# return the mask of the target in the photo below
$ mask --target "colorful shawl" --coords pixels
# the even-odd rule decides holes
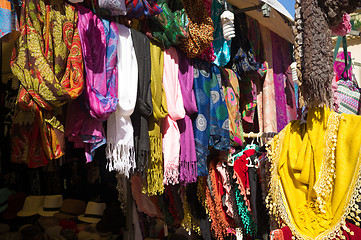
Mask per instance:
[[[159,14],[163,11],[162,10],[158,5],[155,0],[125,0],[127,11],[127,15],[131,18],[140,18],[144,16],[147,17],[151,17]]]
[[[12,162],[27,163],[29,167],[37,167],[46,165],[49,159],[60,158],[64,153],[64,127],[61,120],[62,107],[66,102],[79,96],[83,88],[83,63],[79,33],[77,27],[78,14],[73,6],[63,2],[50,1],[47,5],[43,0],[24,0],[22,7],[22,12],[20,24],[21,34],[19,38],[17,52],[11,63],[12,72],[20,80],[21,84],[17,101],[16,113],[13,119],[12,136]]]
[[[361,127],[361,117],[349,114],[338,114],[326,108],[313,108],[308,111],[306,124],[302,124],[298,121],[294,121],[289,124],[271,141],[268,151],[269,177],[269,187],[266,202],[271,216],[279,223],[283,223],[277,227],[288,226],[294,236],[304,239],[324,239],[343,238],[342,229],[347,231],[346,218],[358,221],[360,198],[361,163],[360,158],[361,137],[354,132]]]
[[[6,41],[14,39],[19,36],[19,27],[18,20],[14,4],[12,0],[0,0],[0,17],[1,21],[0,26],[0,40],[2,41]]]
[[[147,37],[143,34],[135,30],[131,29],[131,32],[135,53],[137,57],[138,69],[138,91],[137,100],[134,112],[131,117],[134,129],[134,142],[135,146],[136,170],[143,173],[147,166],[150,153],[150,144],[148,128],[148,121],[151,116],[153,111],[151,90],[150,86],[151,78],[151,64],[150,47],[150,43]]]
[[[79,98],[69,106],[66,133],[68,137],[69,141],[73,141],[76,147],[85,147],[86,156],[87,162],[92,161],[95,149],[104,144],[105,144],[105,132],[103,126],[103,122],[115,111],[118,101],[117,96],[117,83],[118,79],[117,62],[118,29],[115,23],[110,23],[109,21],[100,19],[88,9],[77,5],[79,18],[78,27],[82,45],[83,56],[86,56],[84,60],[86,77],[85,90]]]
[[[167,102],[162,82],[163,76],[163,69],[164,65],[163,56],[163,52],[160,47],[151,42],[150,48],[151,52],[151,65],[152,69],[151,74],[151,86],[153,109],[153,117],[149,121],[149,130],[151,155],[150,156],[147,173],[147,184],[144,190],[150,195],[155,195],[158,193],[162,194],[164,190],[163,181],[163,165],[162,146],[161,121],[168,113],[167,110]]]
[[[230,69],[224,69],[222,75],[223,79],[222,84],[223,90],[228,111],[230,124],[229,125],[230,139],[233,146],[242,146],[243,141],[244,141],[243,137],[242,116],[239,110],[240,91],[238,79],[235,73]]]
[[[231,55],[231,40],[228,41],[224,39],[222,25],[220,16],[223,10],[223,5],[225,4],[217,0],[213,0],[212,5],[212,20],[214,24],[214,30],[215,28],[213,35],[214,40],[213,43],[213,47],[216,58],[216,59],[212,62],[218,66],[224,66],[230,61]]]
[[[164,119],[162,128],[163,140],[164,178],[163,182],[165,185],[172,184],[179,184],[179,164],[180,142],[180,132],[176,121],[184,118],[185,112],[181,90],[178,77],[178,57],[176,48],[172,47],[164,51],[163,87],[166,95],[167,102],[168,114]]]
[[[212,66],[212,64],[201,60],[195,59],[194,62],[194,89],[196,101],[197,102],[198,114],[196,119],[193,125],[196,151],[197,155],[197,166],[198,176],[204,176],[208,175],[207,164],[207,158],[209,153],[208,146],[213,147],[218,150],[225,151],[229,148],[230,144],[229,135],[229,122],[227,108],[224,99],[223,92],[220,91],[220,84],[221,78],[219,70],[216,66]]]
[[[180,183],[186,184],[197,181],[197,160],[195,147],[194,142],[194,135],[191,117],[194,114],[198,112],[194,93],[193,88],[194,73],[192,61],[186,57],[187,56],[178,49],[179,67],[179,81],[181,89],[183,100],[184,108],[186,112],[185,118],[177,121],[180,132]]]
[[[131,36],[131,30],[123,25],[118,24],[119,38],[119,42],[117,51],[118,61],[118,97],[119,101],[115,112],[108,118],[107,125],[107,140],[106,155],[108,162],[109,171],[115,170],[122,175],[129,177],[130,172],[134,170],[136,166],[134,148],[133,127],[130,117],[134,110],[136,104],[138,81],[138,66]]]

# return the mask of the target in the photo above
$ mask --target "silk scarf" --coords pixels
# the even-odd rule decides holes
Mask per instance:
[[[192,115],[198,112],[193,87],[194,73],[192,60],[186,57],[187,56],[178,49],[179,69],[178,76],[183,100],[184,108],[186,112],[185,118],[177,121],[180,132],[180,182],[185,185],[189,183],[197,181],[197,160],[195,147],[194,140],[194,135],[192,121],[191,119]]]
[[[143,190],[150,195],[162,194],[164,190],[163,181],[163,164],[162,145],[161,122],[164,117],[168,114],[167,107],[167,102],[162,82],[163,76],[164,54],[161,48],[152,42],[151,43],[150,47],[151,53],[151,65],[152,69],[151,74],[151,86],[153,109],[153,116],[150,118],[149,123],[150,149],[151,149],[150,156],[147,173],[146,185]]]
[[[37,167],[46,165],[49,159],[55,159],[61,157],[64,153],[64,127],[62,119],[62,106],[70,100],[77,98],[83,89],[83,61],[79,33],[77,27],[78,15],[74,7],[61,1],[51,1],[47,3],[41,0],[30,1],[26,0],[22,4],[20,27],[21,33],[17,43],[18,47],[11,63],[12,72],[21,81],[17,102],[16,110],[13,122],[11,142],[12,150],[11,161],[18,163],[26,163],[30,167]]]
[[[220,91],[221,77],[218,67],[207,62],[195,58],[194,63],[194,89],[196,101],[197,102],[198,114],[193,124],[195,143],[197,158],[197,166],[198,176],[204,176],[208,175],[207,164],[207,159],[209,152],[208,147],[212,147],[221,151],[227,151],[230,145],[229,134],[229,121],[228,114],[223,92]]]
[[[240,89],[238,79],[235,73],[230,69],[224,69],[222,73],[223,78],[222,85],[223,92],[225,96],[225,100],[227,105],[228,112],[230,124],[229,125],[230,139],[233,146],[242,146],[243,141],[244,141],[243,137],[242,116],[239,111]]]
[[[127,15],[131,18],[140,18],[145,16],[146,17],[151,17],[155,15],[159,14],[162,12],[162,8],[159,7],[155,0],[125,0],[125,2],[127,10]]]
[[[162,127],[163,139],[164,178],[163,182],[165,185],[172,184],[179,184],[179,168],[180,146],[180,132],[176,121],[184,118],[185,112],[183,101],[182,94],[178,77],[179,68],[178,65],[178,56],[176,48],[172,47],[164,51],[163,87],[165,92],[167,103],[168,115],[164,118]]]
[[[347,218],[356,220],[359,210],[361,166],[360,155],[361,137],[353,132],[361,126],[361,117],[352,115],[335,113],[326,108],[313,108],[308,111],[307,124],[300,124],[300,121],[294,121],[289,124],[271,141],[268,151],[270,178],[268,194],[266,200],[270,215],[278,222],[280,227],[288,226],[294,236],[303,239],[329,239],[342,237],[342,230],[347,230],[345,219]]]
[[[117,84],[118,78],[117,61],[118,29],[115,23],[100,19],[88,9],[79,5],[77,6],[79,18],[78,27],[82,45],[82,52],[85,57],[84,61],[86,77],[85,85],[85,89],[80,97],[70,105],[67,117],[67,123],[66,136],[68,136],[68,140],[74,142],[75,147],[85,147],[86,156],[87,162],[91,162],[95,150],[102,145],[106,143],[103,123],[116,109],[118,103],[117,94]]]
[[[136,54],[138,66],[138,91],[136,104],[135,109],[131,117],[134,129],[134,141],[135,149],[136,167],[136,171],[144,173],[147,167],[149,157],[150,153],[150,144],[148,128],[148,121],[152,114],[153,110],[151,90],[150,86],[151,78],[151,64],[150,47],[150,43],[147,37],[143,34],[135,30],[131,29],[131,34],[133,42],[134,49]]]
[[[130,29],[121,24],[117,24],[119,35],[119,41],[117,50],[118,64],[118,92],[117,96],[119,100],[115,112],[108,117],[107,126],[107,140],[106,155],[108,162],[107,166],[110,171],[114,170],[120,174],[129,177],[129,174],[134,170],[136,166],[134,148],[133,127],[130,117],[134,110],[136,104],[138,81],[138,66],[136,56],[133,45]]]

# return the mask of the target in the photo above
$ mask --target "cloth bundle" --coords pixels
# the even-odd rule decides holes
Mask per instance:
[[[63,2],[51,1],[46,3],[42,0],[29,1],[25,0],[22,4],[22,8],[20,26],[21,34],[18,40],[18,48],[11,64],[12,73],[21,81],[17,102],[16,110],[13,121],[11,144],[12,148],[11,161],[18,163],[25,163],[30,167],[37,167],[46,165],[49,159],[60,158],[64,153],[64,127],[62,119],[62,106],[70,100],[78,97],[83,89],[83,62],[80,38],[77,26],[78,14],[73,6]]]

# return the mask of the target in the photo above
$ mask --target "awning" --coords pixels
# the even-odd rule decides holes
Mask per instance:
[[[261,0],[261,2],[258,0],[228,0],[228,2],[239,9],[243,9],[259,5],[265,3],[266,3],[272,7],[269,18],[263,16],[261,9],[258,9],[245,12],[246,14],[255,19],[261,24],[293,44],[294,40],[292,30],[293,22],[293,18],[290,14],[285,8],[285,7],[276,0]]]

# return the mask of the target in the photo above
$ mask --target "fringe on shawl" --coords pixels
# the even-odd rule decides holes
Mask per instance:
[[[164,168],[168,170],[166,171],[164,171],[164,175],[163,184],[166,185],[173,184],[171,185],[179,184],[179,165],[176,165],[174,164],[170,166],[167,166]]]
[[[140,150],[138,154],[138,156],[136,156],[136,164],[137,168],[136,171],[139,172],[140,172],[145,178],[146,170],[148,167],[148,163],[150,155],[150,151],[142,150]]]
[[[188,203],[186,194],[184,194],[183,205],[184,213],[184,217],[182,222],[181,225],[188,233],[191,233],[192,230],[196,232],[199,235],[201,235],[200,222],[201,221],[195,218],[194,218],[192,214]]]
[[[108,143],[106,149],[107,167],[109,171],[113,171],[113,170],[129,178],[129,174],[134,171],[136,167],[135,156],[135,151],[133,146],[124,145],[120,144],[116,144]]]
[[[151,196],[164,193],[163,178],[163,169],[162,164],[163,166],[162,144],[162,140],[160,136],[150,136],[150,156],[148,165],[146,182],[147,182],[145,186],[143,186],[143,193],[147,194]]]
[[[183,162],[181,159],[180,166],[180,170],[179,181],[184,185],[188,185],[186,184],[192,183],[197,181],[197,163],[196,161],[188,162],[183,160]]]
[[[116,173],[117,185],[118,195],[118,199],[120,203],[120,208],[121,208],[123,213],[125,214],[126,213],[127,203],[127,190],[126,177],[123,175],[119,173]]]

